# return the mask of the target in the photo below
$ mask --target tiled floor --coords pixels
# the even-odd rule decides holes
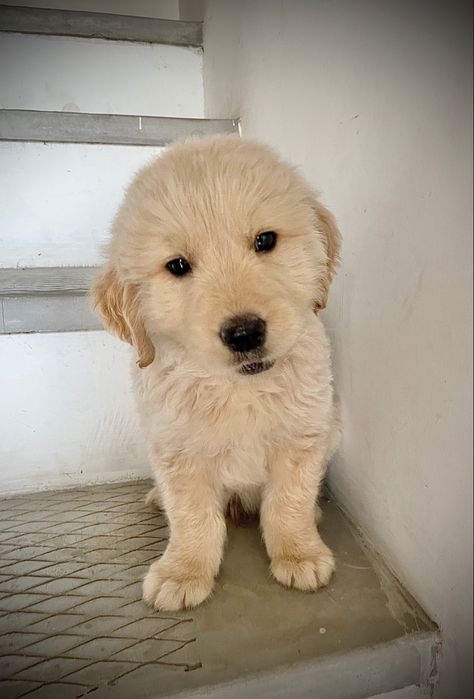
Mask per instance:
[[[148,699],[201,690],[200,696],[223,697],[222,686],[234,687],[226,697],[257,696],[291,696],[295,682],[283,668],[305,668],[296,680],[298,686],[322,665],[317,686],[328,685],[327,693],[322,688],[317,699],[369,696],[421,681],[423,658],[420,644],[427,644],[430,657],[434,629],[423,612],[384,568],[380,570],[334,502],[325,502],[322,535],[336,553],[337,569],[329,587],[310,595],[283,588],[270,577],[268,559],[257,527],[237,528],[231,525],[223,563],[212,599],[191,612],[160,614],[147,607],[141,600],[141,579],[150,563],[163,552],[168,537],[165,517],[143,501],[151,483],[135,482],[29,495],[0,500],[0,699],[74,699],[93,693],[94,699]],[[266,694],[248,685],[246,681],[264,682]],[[290,693],[281,694],[285,671]],[[334,681],[341,692],[334,694]]]
[[[5,699],[27,695],[33,699],[65,699],[82,696],[102,685],[111,687],[123,677],[148,668],[157,679],[157,670],[189,671],[198,665],[191,615],[158,615],[141,602],[141,579],[149,563],[159,556],[166,542],[166,522],[163,516],[144,504],[144,495],[150,487],[148,483],[132,483],[50,493],[43,493],[0,501],[0,696]]]

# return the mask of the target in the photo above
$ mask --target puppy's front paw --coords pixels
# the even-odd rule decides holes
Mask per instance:
[[[277,581],[286,586],[305,591],[314,591],[319,588],[327,585],[335,568],[334,556],[326,546],[320,553],[306,556],[284,557],[274,558],[271,563],[271,571]]]
[[[175,611],[185,608],[195,607],[202,603],[212,592],[214,581],[212,576],[196,573],[197,566],[189,566],[193,573],[188,572],[184,567],[167,563],[160,559],[151,565],[144,579],[143,586],[143,598],[146,603],[158,610],[165,611]]]

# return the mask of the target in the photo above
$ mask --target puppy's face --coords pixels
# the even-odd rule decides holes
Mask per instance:
[[[152,359],[153,347],[159,352],[160,341],[180,345],[192,360],[204,369],[215,373],[236,372],[248,375],[263,372],[286,355],[296,343],[315,304],[323,308],[338,250],[339,236],[331,216],[315,199],[301,178],[265,147],[235,138],[219,138],[178,145],[140,173],[131,186],[115,222],[110,252],[109,281],[100,280],[95,291],[96,299],[110,325],[111,315],[125,319],[125,332],[118,333],[137,347],[144,366]],[[129,306],[104,313],[104,294],[109,296],[114,283],[117,287],[113,295],[128,294]],[[142,340],[133,337],[134,332],[142,335]]]

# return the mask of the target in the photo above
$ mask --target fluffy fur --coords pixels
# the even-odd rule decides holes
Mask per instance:
[[[218,137],[177,144],[139,173],[130,186],[113,225],[107,265],[93,288],[93,297],[108,329],[134,346],[138,359],[134,374],[139,407],[157,487],[149,496],[163,505],[170,523],[170,540],[164,556],[152,564],[144,581],[144,599],[156,608],[171,611],[197,605],[210,595],[221,563],[226,535],[225,510],[237,500],[247,512],[260,510],[260,522],[274,577],[283,584],[310,591],[327,584],[334,569],[334,557],[319,535],[315,520],[318,493],[328,460],[338,444],[339,426],[333,399],[329,344],[322,323],[314,312],[324,307],[339,251],[340,237],[332,215],[322,206],[301,176],[264,145],[234,137]],[[226,319],[251,312],[266,320],[267,334],[263,357],[274,365],[256,376],[240,373],[245,357],[235,356],[221,340],[218,330]],[[277,246],[268,253],[255,253],[254,238],[263,231],[277,232]],[[168,272],[167,261],[185,256],[193,271],[179,279]]]

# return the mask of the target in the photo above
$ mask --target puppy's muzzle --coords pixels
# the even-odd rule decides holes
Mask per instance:
[[[264,345],[266,336],[266,322],[254,313],[230,318],[223,323],[219,333],[222,341],[230,350],[236,353],[246,353],[254,351],[260,348]]]

